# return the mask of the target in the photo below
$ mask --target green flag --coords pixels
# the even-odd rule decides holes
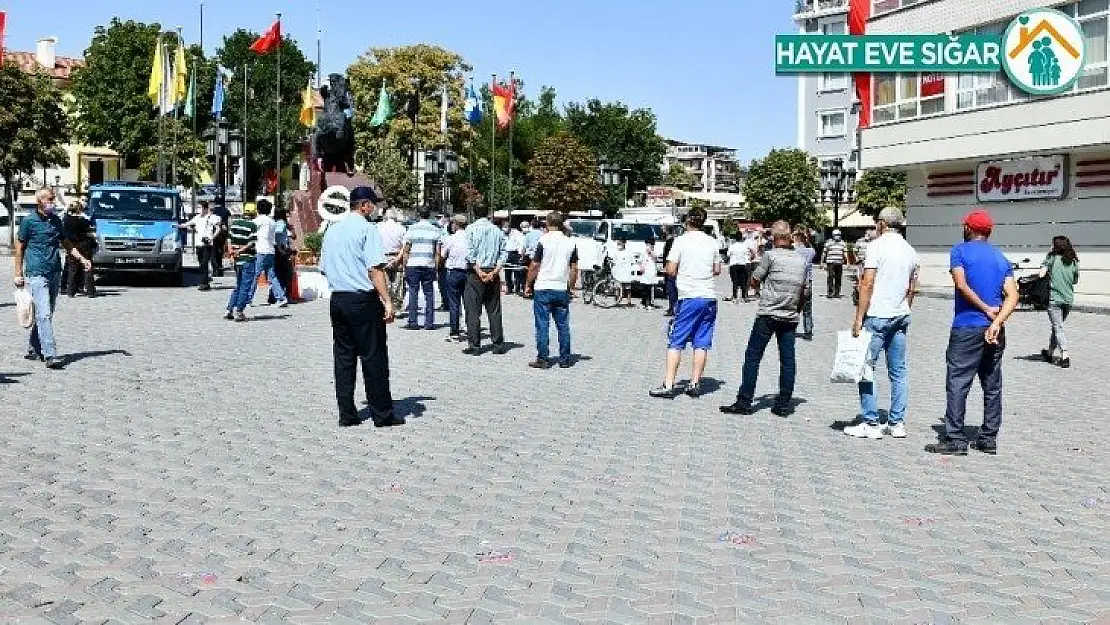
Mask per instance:
[[[184,116],[192,118],[195,113],[195,103],[196,81],[196,70],[190,76],[189,86],[183,112]]]
[[[383,81],[382,87],[380,91],[376,110],[370,122],[371,127],[379,127],[388,121],[392,114],[392,108],[390,98]]]

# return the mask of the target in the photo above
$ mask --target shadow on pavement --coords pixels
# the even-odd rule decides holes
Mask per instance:
[[[1037,354],[1030,355],[1024,356],[1014,356],[1013,359],[1014,360],[1046,364],[1052,364],[1045,361],[1041,354]]]
[[[12,384],[20,382],[16,378],[24,377],[30,375],[29,373],[25,372],[18,373],[0,373],[0,384]]]
[[[113,350],[104,350],[80,352],[66,355],[62,357],[63,367],[88,359],[93,359],[113,355],[123,355],[129,357],[132,355],[126,350],[115,349]]]
[[[419,418],[423,416],[426,410],[426,406],[424,402],[437,400],[435,396],[413,396],[394,401],[394,412],[397,417],[404,418],[410,417]]]
[[[973,426],[965,425],[963,429],[965,440],[970,441],[976,440],[978,437],[979,427]],[[946,438],[946,428],[944,423],[932,425],[931,428],[937,435],[938,442],[943,442]]]
[[[261,315],[253,316],[248,317],[248,321],[266,321],[287,319],[292,316],[289,314],[265,314]]]
[[[862,421],[862,414],[857,414],[852,420],[841,420],[835,421],[830,425],[830,429],[841,431],[848,427],[856,424]],[[885,423],[889,415],[889,411],[880,409],[878,411],[880,423]]]

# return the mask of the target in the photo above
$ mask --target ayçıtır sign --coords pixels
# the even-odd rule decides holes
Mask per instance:
[[[980,163],[977,169],[977,180],[976,193],[978,201],[986,202],[1043,199],[1059,199],[1065,196],[1065,157],[1061,155],[1027,158],[1001,161],[991,161]]]

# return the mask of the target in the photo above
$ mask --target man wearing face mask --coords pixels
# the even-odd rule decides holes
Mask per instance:
[[[28,215],[20,223],[14,261],[14,284],[18,289],[27,285],[34,303],[35,320],[31,330],[27,360],[44,360],[48,369],[60,369],[62,365],[56,354],[52,317],[60,286],[61,262],[58,252],[59,246],[63,246],[67,255],[77,261],[86,272],[92,271],[92,264],[67,238],[61,221],[55,213],[55,194],[51,188],[43,187],[36,194],[36,211]]]

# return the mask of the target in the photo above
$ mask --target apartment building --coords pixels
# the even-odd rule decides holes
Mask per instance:
[[[866,33],[1001,33],[1023,11],[1049,6],[1074,18],[1082,29],[1086,63],[1077,80],[1065,92],[1051,96],[1031,96],[1016,88],[1005,74],[933,75],[873,75],[872,126],[862,132],[862,160],[868,166],[902,170],[908,172],[908,238],[922,254],[924,284],[936,286],[947,285],[948,247],[961,240],[961,218],[975,207],[987,207],[998,224],[993,239],[1014,262],[1042,260],[1054,234],[1069,236],[1080,255],[1083,274],[1077,289],[1081,294],[1110,294],[1110,109],[1110,82],[1108,78],[1108,32],[1110,25],[1110,0],[1086,0],[1064,3],[1041,0],[874,0]],[[1037,182],[1025,187],[1004,183],[1029,175]]]
[[[688,191],[708,193],[739,193],[741,189],[741,172],[734,150],[727,147],[688,143],[667,139],[668,149],[664,157],[661,170],[666,173],[674,163],[680,164],[694,176],[694,184],[689,187]]]
[[[844,73],[798,74],[797,146],[817,159],[821,167],[826,167],[834,159],[842,159],[846,168],[859,169],[857,143],[858,115],[854,109],[855,95],[850,76]],[[801,34],[847,34],[847,21],[850,0],[796,0],[793,18]]]

